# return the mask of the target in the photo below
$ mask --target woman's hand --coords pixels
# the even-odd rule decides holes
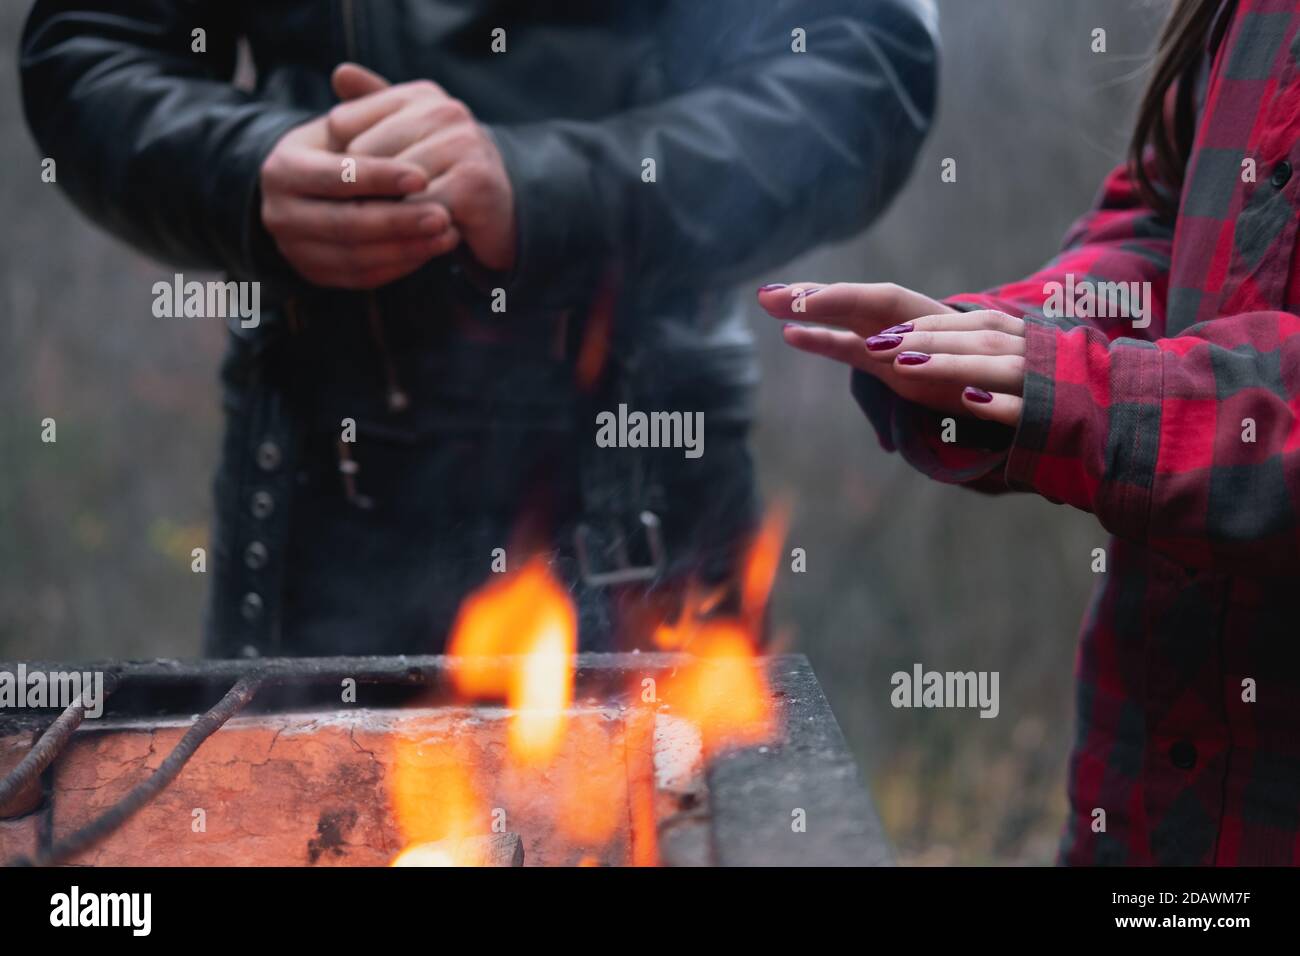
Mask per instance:
[[[961,388],[961,405],[972,415],[1014,427],[1020,422],[1025,368],[1025,323],[1020,319],[995,310],[925,316],[868,338],[863,342],[871,363],[887,367],[904,382]]]
[[[1022,406],[1025,342],[1023,320],[996,311],[959,312],[917,293],[888,284],[839,284],[826,286],[804,285],[761,288],[760,303],[774,316],[838,327],[821,328],[787,325],[784,332],[787,343],[796,348],[837,360],[875,376],[901,397],[941,412],[967,414],[1013,426],[1019,423]]]

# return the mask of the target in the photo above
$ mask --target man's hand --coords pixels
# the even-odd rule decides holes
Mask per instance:
[[[419,166],[432,179],[427,188],[410,202],[414,205],[431,202],[445,207],[476,260],[488,270],[507,272],[515,265],[516,235],[513,189],[497,146],[465,105],[447,95],[435,82],[419,81],[391,86],[380,76],[353,64],[344,64],[334,72],[334,89],[344,101],[328,114],[328,132],[349,156],[388,157]]]
[[[288,131],[277,143],[264,162],[260,173],[262,221],[283,255],[299,274],[316,285],[354,289],[376,288],[412,272],[432,258],[449,252],[461,241],[446,209],[436,202],[404,203],[395,200],[423,192],[429,181],[420,165],[391,158],[341,154],[330,140],[328,118],[324,116]],[[345,161],[355,159],[354,176]]]

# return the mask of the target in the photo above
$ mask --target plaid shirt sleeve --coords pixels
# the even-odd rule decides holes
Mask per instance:
[[[983,293],[953,296],[947,304],[962,311],[995,310],[1065,329],[1085,324],[1107,336],[1128,332],[1153,335],[1163,328],[1173,234],[1173,227],[1142,202],[1127,167],[1120,166],[1107,177],[1094,208],[1069,228],[1061,254],[1030,277]],[[886,451],[899,451],[907,462],[931,478],[988,492],[1008,491],[1004,473],[1013,440],[1012,429],[963,417],[957,423],[955,441],[946,441],[955,429],[945,429],[945,416],[900,398],[866,372],[853,373],[852,394],[873,424]],[[1150,323],[1143,331],[1114,322],[1074,318],[1045,318],[1046,287],[1071,275],[1078,280],[1151,283]]]
[[[1274,574],[1300,567],[1296,501],[1300,494],[1300,317],[1285,312],[1263,311],[1218,318],[1156,342],[1109,338],[1094,328],[1063,329],[1039,319],[1029,319],[1024,415],[1008,457],[1006,477],[1008,484],[1091,512],[1114,534],[1143,543],[1189,567],[1229,566],[1236,570]]]

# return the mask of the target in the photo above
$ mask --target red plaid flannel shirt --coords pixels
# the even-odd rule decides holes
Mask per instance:
[[[867,376],[855,374],[854,391],[886,445],[932,477],[988,490],[1024,490],[1091,512],[1114,537],[1083,628],[1077,666],[1077,735],[1070,768],[1070,812],[1060,858],[1071,864],[1300,864],[1300,280],[1300,216],[1300,50],[1300,4],[1292,0],[1242,0],[1220,13],[1232,19],[1215,50],[1207,50],[1197,134],[1173,227],[1144,206],[1123,167],[1110,174],[1096,207],[1070,230],[1062,254],[1030,278],[980,294],[953,297],[958,308],[999,310],[1028,320],[1023,420],[1016,432],[961,423],[956,445],[940,441],[940,416],[897,399]],[[1081,280],[1151,283],[1152,323],[1142,330],[1122,319],[1047,318],[1045,284]]]

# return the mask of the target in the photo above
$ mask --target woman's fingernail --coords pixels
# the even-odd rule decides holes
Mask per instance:
[[[978,387],[969,386],[964,389],[963,396],[969,400],[976,403],[985,404],[990,403],[993,397],[991,393]]]
[[[872,351],[882,351],[892,349],[902,344],[902,339],[900,335],[883,334],[870,337],[866,340],[867,348]]]
[[[919,365],[928,362],[932,357],[928,354],[911,351],[906,351],[898,354],[896,358],[899,363],[905,365]]]
[[[776,291],[782,289],[787,288],[787,284],[783,283],[771,283],[759,287],[758,291],[761,293]]]
[[[880,335],[902,334],[911,332],[915,329],[912,323],[905,323],[893,326],[882,331]]]

